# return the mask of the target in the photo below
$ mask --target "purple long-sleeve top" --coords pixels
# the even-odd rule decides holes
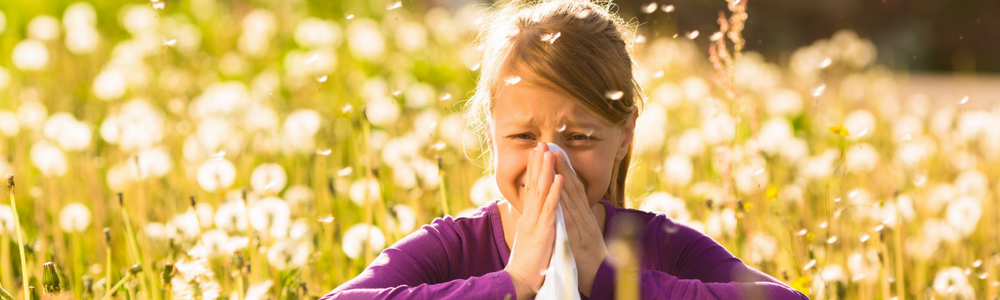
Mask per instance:
[[[321,299],[492,299],[518,298],[511,277],[504,269],[510,257],[510,250],[506,245],[498,207],[495,200],[479,208],[472,216],[453,218],[449,216],[437,219],[386,249],[357,277],[342,284]],[[618,237],[632,236],[641,250],[641,258],[638,262],[641,299],[809,299],[806,296],[774,278],[747,266],[711,238],[687,226],[677,223],[661,214],[616,207],[602,199],[606,209],[605,241],[609,242]],[[615,299],[615,265],[609,260],[605,260],[598,269],[589,299]]]

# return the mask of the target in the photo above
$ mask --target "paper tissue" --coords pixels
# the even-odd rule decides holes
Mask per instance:
[[[573,255],[570,249],[561,202],[556,209],[556,240],[549,266],[545,273],[545,278],[542,286],[536,295],[535,299],[551,299],[574,300],[580,299],[578,290],[577,273],[577,269]],[[575,171],[569,161],[568,156],[562,148],[553,143],[547,143],[550,152],[561,152],[564,159],[569,165],[575,176]]]

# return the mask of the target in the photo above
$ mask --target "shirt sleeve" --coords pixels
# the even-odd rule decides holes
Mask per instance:
[[[510,299],[516,299],[516,291],[510,276],[506,271],[502,270],[462,279],[449,280],[450,266],[456,255],[461,255],[462,245],[454,227],[449,224],[452,220],[448,218],[435,220],[432,224],[425,226],[383,251],[375,261],[356,277],[344,283],[320,299],[334,299],[505,299],[509,294]]]
[[[646,270],[639,273],[640,294],[642,299],[810,299],[807,296],[774,278],[745,265],[741,260],[735,257],[722,246],[709,237],[688,227],[674,223],[660,214],[649,223],[653,229],[650,236],[643,239],[650,239],[654,243],[644,243],[644,251],[656,251],[659,262],[659,270]],[[615,299],[616,268],[611,259],[605,259],[598,270],[589,299]],[[661,247],[680,247],[680,251],[662,251]],[[663,240],[668,240],[671,245],[665,245]]]

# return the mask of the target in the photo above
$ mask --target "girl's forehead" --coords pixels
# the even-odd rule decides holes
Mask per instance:
[[[510,86],[495,99],[493,110],[493,119],[497,126],[533,127],[554,125],[550,123],[558,123],[558,126],[566,125],[568,126],[598,128],[608,126],[601,118],[579,105],[579,101],[557,91],[535,85],[527,85]]]

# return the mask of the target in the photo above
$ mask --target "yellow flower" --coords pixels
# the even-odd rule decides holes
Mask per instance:
[[[848,136],[849,134],[848,130],[844,128],[843,129],[843,124],[838,124],[840,125],[829,127],[829,130],[834,133],[839,135]]]
[[[803,293],[808,295],[810,293],[810,289],[809,284],[810,286],[811,281],[810,277],[806,276],[802,276],[795,280],[791,285],[793,288]]]
[[[769,186],[765,194],[765,199],[771,200],[775,199],[778,195],[779,191],[778,187],[774,186]]]

